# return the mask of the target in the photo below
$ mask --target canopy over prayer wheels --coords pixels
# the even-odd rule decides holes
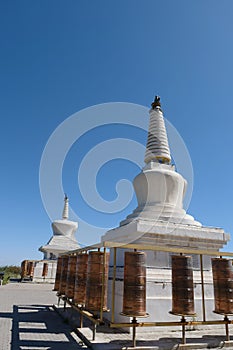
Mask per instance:
[[[59,294],[64,295],[65,295],[66,289],[67,275],[68,267],[68,263],[69,257],[68,255],[64,255],[63,257],[62,255],[62,264],[61,275],[59,287]]]
[[[142,317],[147,315],[146,310],[146,254],[143,252],[125,252],[124,273],[124,286],[123,303],[123,307],[122,314],[127,316],[138,317]]]
[[[54,291],[58,291],[59,289],[61,276],[62,266],[62,257],[58,257],[57,264],[56,276],[55,278]]]
[[[108,275],[109,253],[105,253],[101,252],[91,251],[88,258],[87,280],[86,303],[86,308],[91,311],[101,311],[101,306],[103,310],[107,310],[107,295]],[[101,303],[102,297],[103,295],[103,300]],[[102,283],[104,279],[104,284]],[[105,255],[105,260],[104,258]]]
[[[45,263],[43,264],[42,277],[46,277],[48,274],[48,263]]]
[[[214,312],[220,314],[228,315],[233,314],[233,271],[232,260],[224,258],[212,258],[212,264],[213,280],[214,288],[215,308]]]
[[[176,315],[187,316],[195,316],[194,303],[194,294],[193,277],[192,260],[192,256],[174,255],[172,257],[172,309],[171,313]]]
[[[71,256],[73,255],[69,256],[67,273],[67,277],[65,294],[67,298],[71,299],[74,297],[75,279],[76,270],[77,256]]]
[[[85,305],[86,299],[86,294],[87,274],[88,258],[88,254],[84,253],[83,254],[79,254],[77,257],[76,273],[75,280],[75,284],[73,302],[80,305]]]

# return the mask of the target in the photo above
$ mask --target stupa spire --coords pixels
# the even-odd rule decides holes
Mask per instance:
[[[160,96],[155,96],[155,98],[151,105],[150,116],[150,120],[148,134],[146,150],[144,162],[148,163],[153,160],[158,162],[165,163],[171,163],[171,158],[166,129],[164,121],[163,113],[161,107],[160,100]]]
[[[65,193],[64,203],[64,207],[62,215],[63,220],[64,219],[68,219],[69,215],[69,200],[67,195]]]

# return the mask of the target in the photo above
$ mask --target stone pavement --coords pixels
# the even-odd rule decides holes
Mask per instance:
[[[21,283],[11,283],[5,286],[0,286],[0,350],[43,350],[47,349],[56,350],[77,350],[91,348],[94,350],[121,350],[132,349],[132,335],[119,329],[112,329],[107,326],[98,326],[95,341],[92,340],[92,324],[86,319],[84,319],[84,327],[79,330],[79,314],[68,306],[64,311],[63,305],[57,306],[57,300],[56,293],[52,291],[53,285],[49,284]],[[186,337],[189,349],[201,349],[214,348],[219,349],[227,346],[229,350],[233,348],[232,342],[228,343],[225,342],[225,330],[224,325],[207,326],[205,329],[186,330]],[[153,333],[138,332],[137,337],[137,349],[166,350],[176,350],[181,342],[181,330],[172,331],[161,327],[155,327]],[[229,329],[233,340],[233,325],[229,325]],[[58,312],[54,312],[53,303]],[[83,345],[83,340],[87,346]],[[70,326],[67,321],[69,319]]]
[[[51,306],[57,299],[54,292],[52,292],[53,284],[11,283],[4,286],[0,286],[0,350],[43,350],[47,349],[56,350],[72,350],[87,349],[87,346],[82,346],[80,340],[72,330],[71,327],[60,318]]]

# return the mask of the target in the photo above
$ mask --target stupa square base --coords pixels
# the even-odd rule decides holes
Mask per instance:
[[[201,249],[212,250],[220,250],[230,239],[230,235],[220,228],[187,225],[180,223],[173,223],[161,221],[147,220],[138,218],[126,224],[105,232],[107,233],[101,238],[102,242],[108,241],[122,244],[122,248],[126,244],[132,243],[139,244],[143,246],[158,245],[163,246]]]

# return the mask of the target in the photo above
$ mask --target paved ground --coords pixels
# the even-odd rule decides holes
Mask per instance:
[[[68,307],[64,310],[62,304],[57,310],[62,317],[52,308],[52,304],[57,304],[57,298],[55,292],[52,291],[53,286],[49,284],[17,283],[12,283],[5,286],[0,286],[0,350],[43,350],[47,349],[56,350],[76,350],[92,348],[94,350],[113,350],[132,349],[132,335],[125,332],[119,329],[111,329],[106,326],[98,326],[95,341],[92,340],[91,321],[85,320],[83,329],[78,329],[79,323],[79,316],[75,311]],[[224,325],[221,326],[217,325],[203,329],[189,330],[186,331],[187,342],[191,349],[221,348],[228,345],[228,349],[233,349],[233,342],[225,343],[225,332]],[[169,331],[161,327],[156,327],[152,333],[137,333],[137,349],[170,350],[175,350],[181,342],[181,331]],[[64,322],[63,318],[71,320],[72,327],[66,322]],[[233,340],[233,324],[229,328]],[[80,337],[84,340],[89,347],[86,346],[81,342]],[[79,337],[74,333],[73,329],[77,329]]]
[[[51,307],[51,306],[57,299],[54,292],[52,292],[53,285],[49,284],[15,283],[11,283],[5,286],[0,286],[0,350],[36,350],[43,350],[47,349],[56,350],[76,350],[88,348],[79,344],[80,340],[72,330],[70,326],[63,321]]]
[[[181,344],[181,336],[182,338],[181,326],[172,329],[169,327],[155,327],[149,333],[147,328],[137,329],[136,342],[136,349],[159,350],[174,350],[179,348],[198,349],[208,349],[212,348],[219,349],[226,347],[229,349],[233,349],[233,325],[229,325],[231,339],[228,343],[224,340],[226,339],[225,325],[206,325],[201,327],[196,325],[195,328],[186,327],[186,340],[187,344],[185,346]],[[56,307],[57,311],[65,318],[70,320],[75,329],[79,332],[79,336],[83,339],[86,344],[94,350],[126,350],[133,349],[132,344],[132,335],[127,332],[120,329],[114,329],[110,328],[106,325],[97,327],[97,330],[95,340],[91,340],[93,336],[92,329],[93,328],[87,319],[84,323],[84,327],[80,329],[79,326],[79,317],[75,311],[67,306],[65,310],[61,304],[59,308]],[[219,319],[223,319],[221,315]]]

